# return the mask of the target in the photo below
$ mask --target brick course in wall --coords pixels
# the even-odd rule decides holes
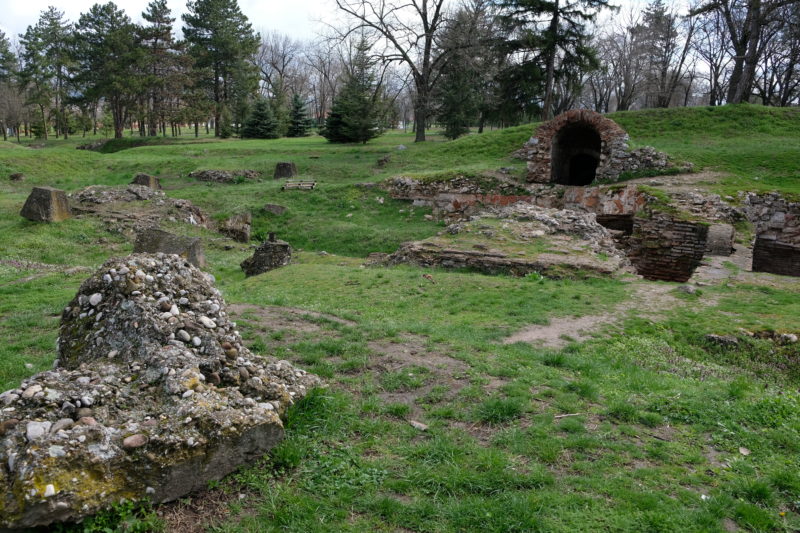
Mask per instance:
[[[681,282],[686,282],[700,263],[705,252],[708,226],[700,223],[678,220],[668,214],[654,213],[649,217],[635,217],[633,231],[627,242],[627,254],[638,273],[646,279]]]
[[[753,263],[752,270],[755,272],[764,272],[782,275],[793,276],[800,276],[800,245],[791,244],[757,236],[753,252]]]

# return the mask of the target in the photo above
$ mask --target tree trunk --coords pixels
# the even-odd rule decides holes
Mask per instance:
[[[555,58],[556,54],[556,35],[558,28],[560,9],[558,0],[555,0],[553,16],[550,22],[549,29],[549,38],[552,40],[548,54],[547,61],[547,68],[545,94],[542,113],[542,119],[546,121],[552,119],[552,103],[553,99],[554,83]]]

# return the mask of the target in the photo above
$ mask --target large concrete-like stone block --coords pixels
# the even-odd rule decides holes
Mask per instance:
[[[240,265],[247,277],[256,275],[290,264],[292,248],[287,242],[276,239],[274,233],[270,233],[269,239],[261,244],[255,251],[253,256],[244,260]]]
[[[203,247],[200,239],[195,237],[189,237],[177,235],[155,228],[149,228],[138,234],[134,246],[134,253],[155,253],[176,254],[184,258],[192,264],[201,268],[206,265]]]
[[[732,225],[728,224],[713,224],[709,227],[706,245],[706,254],[714,256],[730,256],[733,252],[735,231]]]
[[[28,197],[21,211],[20,215],[25,218],[33,221],[56,222],[62,221],[71,217],[71,212],[65,191],[49,187],[42,186],[34,188]]]
[[[793,276],[800,276],[800,245],[787,243],[759,236],[756,239],[753,251],[753,261],[752,270],[755,272],[764,272],[782,275]]]
[[[28,378],[18,387],[0,394],[0,478],[0,530],[47,526],[57,521],[79,520],[124,500],[151,500],[158,503],[177,499],[263,457],[284,435],[282,418],[290,405],[320,383],[319,379],[284,361],[258,356],[248,350],[226,312],[225,302],[208,275],[172,254],[137,254],[108,261],[84,283],[63,311],[59,333],[58,358],[55,368]]]
[[[297,176],[298,172],[295,163],[291,162],[280,162],[276,164],[274,175],[274,179],[282,179],[291,178]]]
[[[252,218],[251,213],[245,213],[230,217],[223,222],[220,227],[220,232],[225,235],[239,242],[246,243],[250,241]]]
[[[138,173],[134,178],[131,183],[133,185],[142,185],[154,189],[158,190],[162,189],[159,178],[148,174],[142,173]]]

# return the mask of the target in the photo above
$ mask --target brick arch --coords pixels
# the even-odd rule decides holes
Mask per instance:
[[[628,156],[628,135],[617,123],[597,112],[577,109],[566,112],[539,126],[526,145],[530,154],[528,166],[528,181],[542,183],[558,183],[566,185],[588,185],[596,178],[600,179],[605,178],[616,179],[619,173],[619,166],[614,163]]]

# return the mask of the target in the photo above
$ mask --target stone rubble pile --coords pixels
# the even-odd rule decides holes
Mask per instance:
[[[239,466],[260,457],[283,437],[282,417],[288,406],[321,381],[286,362],[253,355],[243,344],[235,325],[227,316],[225,302],[207,275],[176,255],[136,254],[107,262],[84,283],[62,314],[55,369],[35,375],[0,396],[0,488],[0,528],[23,528],[82,518],[121,500],[148,498],[156,502],[171,501],[226,475]]]
[[[745,217],[743,210],[729,203],[716,194],[697,191],[677,191],[670,194],[671,204],[683,211],[707,221],[729,223],[734,223],[741,220]]]
[[[255,170],[243,169],[241,170],[200,170],[191,172],[188,176],[201,181],[206,181],[222,183],[229,183],[233,182],[239,177],[249,180],[256,180],[261,176],[261,172]]]
[[[164,193],[147,186],[138,184],[131,184],[131,185],[116,187],[101,185],[92,185],[70,195],[72,200],[81,204],[104,204],[118,202],[129,202],[150,200],[156,198],[161,199],[166,198]]]
[[[617,246],[610,231],[598,224],[594,213],[545,208],[523,202],[506,207],[487,210],[467,220],[447,226],[446,233],[451,235],[466,234],[482,236],[486,242],[474,244],[472,236],[465,235],[464,239],[446,240],[436,238],[423,241],[403,243],[398,250],[385,259],[385,264],[411,264],[424,267],[467,268],[491,274],[504,273],[521,276],[534,272],[553,277],[560,277],[590,273],[608,275],[630,270],[630,262]],[[513,253],[519,244],[534,242],[542,238],[549,249],[556,249],[561,252]],[[501,225],[487,223],[491,219],[499,220]],[[498,233],[510,233],[510,238]]]
[[[538,230],[542,234],[552,234],[559,233],[575,235],[585,240],[595,242],[599,246],[613,245],[613,238],[608,229],[598,224],[594,213],[590,213],[565,209],[545,208],[525,203],[518,203],[511,206],[494,210],[498,217],[521,222],[528,222],[534,224],[526,224],[535,237]]]
[[[156,227],[165,220],[182,222],[203,227],[209,227],[209,218],[201,209],[185,199],[176,199],[167,197],[164,192],[142,185],[130,185],[113,187],[100,185],[90,186],[70,195],[73,209],[78,213],[98,216],[105,221],[110,231],[121,233],[138,233],[152,227]],[[138,203],[142,203],[133,207],[122,208],[114,204]]]

